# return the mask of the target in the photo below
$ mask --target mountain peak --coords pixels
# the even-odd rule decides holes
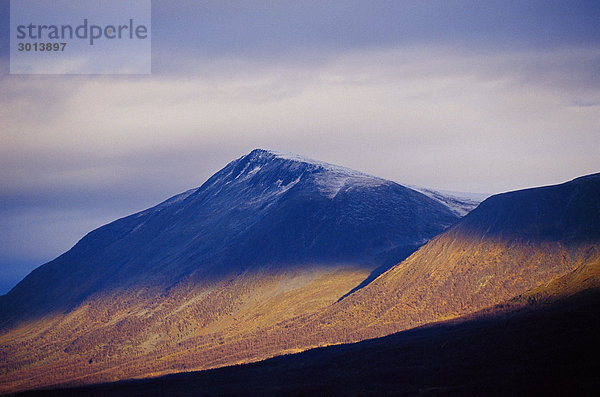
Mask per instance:
[[[276,159],[286,160],[294,162],[303,163],[322,167],[325,169],[329,169],[333,168],[338,169],[342,169],[353,172],[357,173],[357,171],[344,167],[313,159],[300,155],[290,152],[284,152],[268,149],[264,149],[259,148],[252,150],[248,155],[241,157],[243,158],[247,157],[251,159],[271,159],[278,158]]]
[[[294,174],[298,180],[306,177],[313,180],[321,194],[333,199],[339,192],[345,189],[359,187],[366,188],[394,184],[394,182],[357,171],[349,168],[311,159],[297,154],[266,149],[255,149],[248,154],[229,164],[232,165],[244,164],[244,166],[236,177],[244,175],[252,175],[262,170],[268,164],[271,171],[279,170]]]

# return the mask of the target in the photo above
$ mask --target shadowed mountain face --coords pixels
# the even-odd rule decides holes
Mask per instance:
[[[320,264],[360,264],[372,269],[384,263],[392,264],[404,258],[429,239],[438,234],[458,219],[448,208],[417,192],[392,182],[348,169],[287,154],[255,149],[249,154],[229,164],[200,187],[176,196],[153,208],[118,220],[91,232],[66,253],[34,271],[5,296],[0,298],[0,325],[8,320],[71,309],[94,293],[120,288],[158,287],[167,288],[186,278],[204,282],[265,265]]]
[[[559,185],[523,190],[494,196],[486,200],[454,229],[455,233],[478,236],[488,238],[517,239],[521,240],[558,242],[569,245],[600,240],[600,174],[593,174]]]

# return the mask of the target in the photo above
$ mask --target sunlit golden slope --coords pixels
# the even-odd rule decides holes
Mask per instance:
[[[542,284],[512,299],[509,303],[513,305],[518,305],[536,303],[548,303],[558,299],[574,295],[582,291],[600,288],[600,256],[596,255],[595,257],[583,265],[570,272],[563,276],[554,279],[547,283]]]
[[[66,315],[56,315],[14,330],[0,337],[0,391],[18,390],[65,382],[93,382],[152,375],[176,371],[214,367],[238,362],[262,359],[275,354],[260,341],[253,345],[256,335],[280,322],[302,314],[314,313],[333,303],[368,276],[369,271],[358,267],[303,267],[283,271],[266,268],[237,275],[214,285],[204,286],[194,283],[182,283],[163,295],[152,290],[118,291],[95,297]],[[269,340],[269,344],[278,345],[281,341]]]
[[[314,321],[323,324],[353,324],[353,332],[346,334],[347,341],[362,339],[428,323],[452,318],[476,312],[530,291],[535,294],[536,289],[550,290],[560,295],[586,287],[586,280],[592,281],[597,275],[600,250],[597,244],[585,244],[575,247],[564,246],[560,243],[523,243],[489,240],[483,241],[451,233],[445,233],[432,241],[410,257],[384,274],[368,286],[329,308]]]

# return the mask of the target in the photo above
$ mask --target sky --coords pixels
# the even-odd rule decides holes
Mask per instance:
[[[178,193],[201,185],[208,177],[233,160],[257,147],[292,152],[404,183],[446,190],[490,194],[562,182],[600,170],[600,3],[596,1],[275,1],[152,1],[152,74],[144,75],[9,75],[9,0],[0,1],[0,294],[7,292],[31,270],[68,250],[86,233],[106,223],[154,205]]]

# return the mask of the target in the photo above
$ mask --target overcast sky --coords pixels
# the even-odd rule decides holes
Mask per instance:
[[[147,76],[79,76],[9,75],[8,70],[9,0],[0,0],[0,294],[6,292],[31,270],[71,248],[85,233],[113,220],[151,206],[175,194],[197,186],[230,161],[258,147],[293,152],[405,183],[454,191],[493,193],[562,182],[600,170],[600,3],[596,1],[222,1],[152,1],[152,74]]]

